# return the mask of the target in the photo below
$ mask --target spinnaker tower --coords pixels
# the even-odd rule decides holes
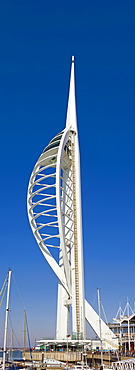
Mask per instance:
[[[56,331],[56,339],[66,339],[69,332],[69,321],[72,321],[72,339],[83,340],[86,338],[85,319],[88,321],[98,336],[100,336],[98,321],[98,315],[85,299],[84,282],[83,245],[82,228],[81,190],[79,145],[77,123],[75,93],[74,57],[72,57],[71,73],[70,80],[68,103],[65,128],[54,137],[50,141],[43,151],[35,165],[30,178],[28,189],[28,197],[27,201],[28,209],[28,216],[32,230],[41,251],[52,269],[58,278],[57,324]],[[116,344],[117,340],[114,335],[105,323],[101,319],[102,331],[102,338],[106,337],[109,342]]]

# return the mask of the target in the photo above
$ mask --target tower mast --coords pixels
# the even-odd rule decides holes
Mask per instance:
[[[63,224],[68,225],[71,231],[69,237],[71,242],[67,244],[67,255],[69,254],[68,245],[70,245],[70,250],[69,267],[71,283],[71,297],[69,299],[60,283],[58,289],[57,325],[57,339],[61,339],[67,335],[68,335],[68,331],[69,309],[72,304],[72,335],[74,339],[85,339],[85,324],[84,291],[84,282],[83,259],[82,227],[81,194],[80,167],[80,159],[76,112],[75,87],[74,58],[72,56],[72,61],[71,70],[69,92],[67,112],[65,134],[67,131],[68,136],[70,164],[70,168],[66,172],[65,177],[64,193],[67,194],[66,199],[66,205],[64,208]],[[68,197],[69,186],[72,192]],[[71,220],[68,220],[67,214],[70,214]],[[60,264],[62,260],[61,251],[60,253]],[[66,324],[64,329],[64,319]],[[65,241],[66,239],[66,231],[65,233]]]
[[[73,192],[73,209],[74,231],[74,246],[72,254],[72,260],[74,263],[72,266],[72,297],[73,331],[76,339],[85,339],[85,319],[84,296],[84,282],[83,259],[83,249],[82,226],[82,221],[81,198],[81,187],[80,164],[80,156],[78,135],[77,122],[76,108],[75,89],[75,83],[74,60],[74,55],[72,59],[70,83],[67,114],[66,127],[70,129],[71,135],[71,147],[72,165],[71,163],[72,170]]]

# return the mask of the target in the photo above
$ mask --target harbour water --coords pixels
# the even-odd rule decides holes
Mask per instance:
[[[14,350],[7,350],[7,353],[8,361],[17,360],[22,360],[23,351],[22,350],[18,350],[16,349]],[[3,351],[0,351],[0,358],[4,357],[3,356]]]

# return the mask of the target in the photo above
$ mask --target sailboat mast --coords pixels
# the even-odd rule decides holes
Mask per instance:
[[[99,289],[97,289],[98,299],[98,307],[99,321],[99,330],[100,336],[101,350],[101,366],[103,366],[103,355],[102,340],[102,336],[101,321],[100,307],[101,303],[100,298],[100,294]]]
[[[4,341],[3,356],[3,370],[5,370],[5,365],[6,353],[7,337],[8,320],[9,308],[9,303],[10,291],[11,275],[12,271],[10,270],[8,271],[7,288],[7,294],[6,309],[5,321],[4,336]]]
[[[24,354],[26,350],[26,310],[24,310]]]

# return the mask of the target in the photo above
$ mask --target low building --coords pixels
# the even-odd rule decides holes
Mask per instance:
[[[130,351],[135,351],[135,314],[131,314],[133,315],[120,315],[120,318],[115,318],[113,324],[108,324],[110,329],[111,329],[118,338],[119,340],[119,348],[124,352],[128,352],[126,351],[132,352]]]

